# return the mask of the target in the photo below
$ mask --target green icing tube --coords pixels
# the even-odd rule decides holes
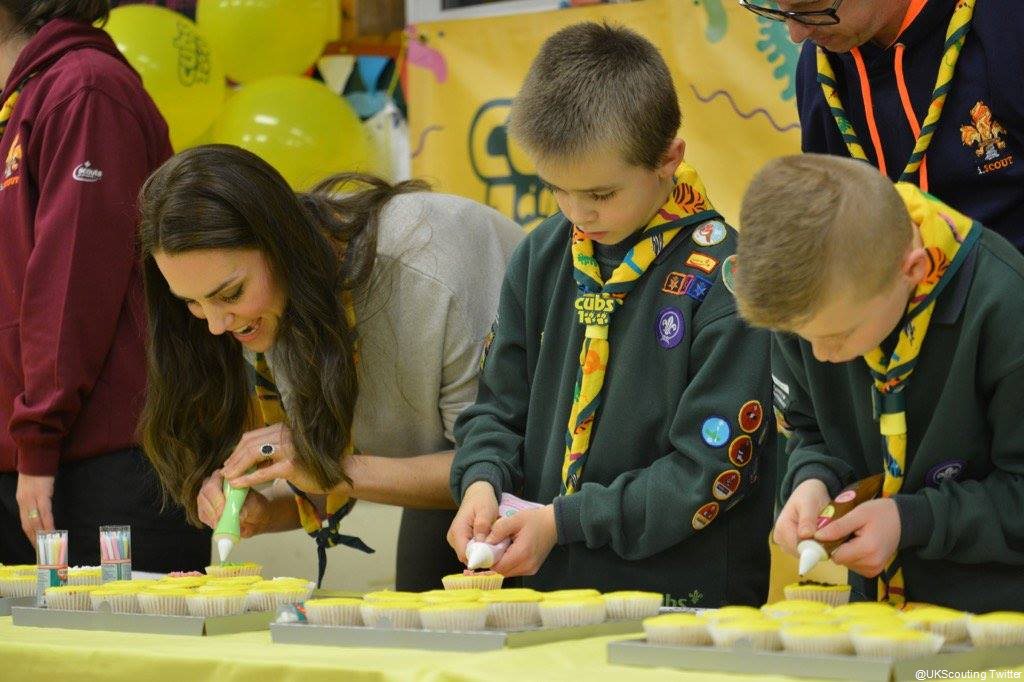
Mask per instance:
[[[226,478],[223,482],[223,491],[225,498],[225,506],[213,534],[213,538],[217,545],[219,557],[222,563],[227,559],[234,546],[240,541],[240,513],[249,489],[248,487],[238,488],[232,487]]]

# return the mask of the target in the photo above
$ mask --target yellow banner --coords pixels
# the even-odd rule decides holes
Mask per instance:
[[[564,26],[586,20],[603,21],[636,29],[659,47],[672,72],[683,113],[680,135],[686,142],[686,160],[700,171],[715,206],[735,225],[743,190],[753,173],[769,158],[799,151],[799,128],[795,104],[793,76],[800,48],[790,41],[784,24],[760,18],[738,6],[735,0],[642,0],[638,2],[498,17],[426,23],[407,28],[407,71],[413,175],[431,181],[437,190],[462,195],[493,206],[529,229],[557,209],[552,196],[541,185],[529,160],[509,143],[504,127],[511,101],[544,39]]]

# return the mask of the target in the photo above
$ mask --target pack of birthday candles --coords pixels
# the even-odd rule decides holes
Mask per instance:
[[[107,582],[115,580],[130,580],[132,571],[131,558],[131,533],[130,526],[122,525],[107,525],[99,528],[102,581]]]
[[[67,582],[68,560],[68,533],[65,529],[51,531],[37,531],[36,539],[37,559],[37,584],[36,593],[37,605],[44,606],[44,591],[49,587],[64,586]]]

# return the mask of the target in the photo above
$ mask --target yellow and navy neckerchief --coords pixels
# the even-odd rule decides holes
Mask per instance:
[[[911,156],[898,180],[908,183],[920,168],[939,122],[948,93],[951,87],[955,69],[973,16],[975,0],[958,0],[947,29],[943,52],[930,104]],[[840,98],[835,74],[824,49],[817,47],[817,81],[820,85],[827,103],[851,156],[856,159],[868,161],[866,154]],[[864,112],[869,120],[873,120],[873,112]],[[884,158],[879,158],[879,165],[884,164]],[[877,148],[876,153],[881,154],[881,150]]]
[[[899,327],[898,338],[894,349],[888,354],[880,346],[864,356],[873,379],[872,395],[873,411],[883,437],[884,498],[900,493],[907,465],[907,430],[905,389],[918,359],[938,296],[952,280],[980,238],[983,229],[979,224],[908,183],[900,183],[895,186],[907,208],[913,222],[918,227],[929,262],[929,271],[917,285]],[[905,585],[897,553],[879,577],[878,599],[901,607],[906,601]]]
[[[643,238],[630,249],[607,282],[603,280],[591,240],[573,225],[571,248],[577,292],[574,304],[580,325],[585,328],[579,359],[580,365],[574,387],[574,397],[569,416],[562,473],[561,495],[569,495],[577,491],[589,450],[594,423],[602,401],[602,391],[610,353],[609,332],[612,315],[638,283],[651,264],[682,229],[719,216],[713,208],[696,170],[682,162],[676,172],[676,184],[665,203],[643,229]]]
[[[316,541],[318,556],[318,570],[317,587],[321,585],[326,569],[327,561],[326,550],[331,547],[342,545],[367,553],[376,552],[357,537],[340,533],[338,529],[339,523],[353,508],[356,500],[337,494],[328,494],[326,501],[326,515],[322,515],[307,494],[288,482],[294,494],[300,520],[304,530]],[[280,392],[275,383],[265,355],[257,352],[254,363],[251,367],[258,413],[262,418],[264,426],[286,422],[287,418]],[[344,296],[346,315],[353,330],[355,322],[354,309],[350,297]],[[355,448],[351,441],[345,448],[342,458],[351,455]]]

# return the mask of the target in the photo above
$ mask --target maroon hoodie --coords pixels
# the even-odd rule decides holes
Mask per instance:
[[[80,23],[56,19],[46,24],[22,50],[0,98],[2,104],[19,84],[25,83],[0,143],[0,341],[0,471],[16,471],[30,475],[55,475],[59,463],[87,458],[132,446],[144,387],[144,311],[135,237],[137,221],[136,196],[143,180],[172,153],[166,124],[136,75],[105,32]]]

